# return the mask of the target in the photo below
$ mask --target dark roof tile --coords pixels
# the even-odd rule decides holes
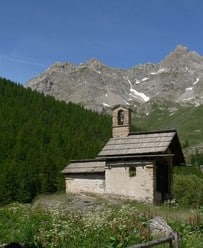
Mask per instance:
[[[98,155],[98,157],[108,156],[119,155],[132,155],[136,154],[137,155],[141,154],[156,153],[166,152],[172,140],[176,134],[175,130],[170,132],[166,131],[168,132],[147,133],[137,134],[133,134],[126,137],[118,138],[111,138],[104,147]]]

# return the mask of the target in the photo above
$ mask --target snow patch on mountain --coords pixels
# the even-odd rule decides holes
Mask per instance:
[[[184,102],[184,103],[188,102],[193,101],[194,97],[194,94],[193,87],[190,87],[186,88],[184,93],[181,95],[180,96],[178,100],[178,102]]]
[[[112,106],[108,104],[103,102],[103,106],[106,107],[110,107]]]
[[[130,103],[126,101],[124,102],[126,105],[130,105]],[[134,106],[136,106],[135,104]]]
[[[159,70],[155,72],[151,72],[151,75],[156,75],[166,72],[170,71],[169,70],[168,68],[160,68]]]
[[[197,78],[195,82],[192,84],[194,85],[198,83],[199,82],[199,78]]]
[[[193,100],[192,99],[195,97],[189,97],[191,98],[186,98],[181,101],[186,102]]]
[[[150,98],[143,93],[141,92],[136,91],[132,86],[132,84],[130,80],[128,78],[128,82],[130,86],[130,91],[129,95],[135,98],[137,98],[145,102],[149,101]]]
[[[142,80],[134,79],[136,80],[135,83],[138,84],[139,84],[148,80],[150,79],[148,77],[144,77]]]
[[[190,87],[186,88],[186,91],[190,91],[193,90],[193,87]]]
[[[146,77],[142,79],[142,82],[147,81],[149,78]]]
[[[67,102],[79,103],[83,105],[88,109],[99,111],[103,111],[104,107],[108,105],[113,106],[117,104],[129,104],[134,107],[137,103],[137,108],[142,108],[150,105],[157,101],[161,104],[167,101],[172,105],[178,102],[184,105],[191,104],[195,106],[198,104],[203,104],[203,56],[198,55],[197,53],[191,52],[186,48],[182,46],[177,46],[175,50],[168,55],[158,64],[147,63],[138,65],[128,69],[115,68],[110,67],[95,59],[91,59],[84,63],[77,65],[68,62],[55,64],[39,75],[27,82],[25,86],[37,91],[42,92],[46,95],[51,95],[57,99]]]
[[[139,92],[132,88],[130,90],[130,95],[136,98],[141,98],[141,100],[143,100],[145,102],[149,101],[150,98],[143,93]]]

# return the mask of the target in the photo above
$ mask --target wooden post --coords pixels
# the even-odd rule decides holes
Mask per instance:
[[[178,242],[178,235],[175,233],[173,233],[165,237],[155,240],[150,241],[142,244],[138,244],[128,247],[129,248],[147,248],[155,246],[160,244],[167,243],[169,244],[169,248],[173,248],[173,240],[177,241],[174,244],[176,248],[178,248],[179,247]]]

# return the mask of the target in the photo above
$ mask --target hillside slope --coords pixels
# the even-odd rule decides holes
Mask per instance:
[[[148,109],[148,114],[143,113],[145,112],[139,111],[135,112],[133,120],[134,125],[144,130],[175,129],[178,131],[179,136],[182,146],[186,148],[186,147],[193,149],[194,154],[197,149],[203,153],[203,105],[195,107],[191,105],[189,106],[182,106],[178,104],[171,106],[170,103],[165,102],[164,104],[154,103],[150,108],[150,112]]]
[[[111,117],[86,110],[81,107],[74,104],[56,101],[53,97],[43,95],[32,91],[5,79],[0,79],[0,152],[0,204],[15,201],[30,202],[38,193],[54,192],[64,189],[64,180],[60,173],[70,159],[93,158],[101,149],[111,135]]]

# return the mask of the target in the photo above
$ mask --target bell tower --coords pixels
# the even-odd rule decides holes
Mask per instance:
[[[131,112],[130,108],[124,107],[120,105],[116,105],[112,110],[112,137],[126,137],[129,135],[131,123]]]

